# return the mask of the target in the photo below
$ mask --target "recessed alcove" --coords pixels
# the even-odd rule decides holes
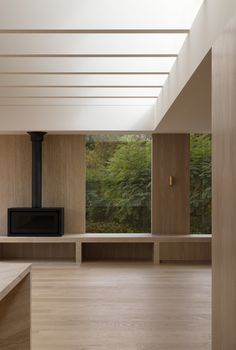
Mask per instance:
[[[82,243],[82,261],[96,261],[107,260],[118,261],[122,260],[127,261],[148,261],[152,262],[153,258],[153,243]]]
[[[0,260],[7,260],[40,261],[58,261],[67,262],[65,261],[71,262],[75,261],[75,243],[36,243],[38,244],[31,243],[17,243],[0,243]]]

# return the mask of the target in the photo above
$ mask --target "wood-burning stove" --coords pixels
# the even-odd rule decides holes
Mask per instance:
[[[22,207],[24,208],[8,208],[8,236],[60,236],[64,234],[64,208],[58,207],[50,208],[42,207],[42,144],[45,133],[43,132],[29,132],[32,143],[32,207],[30,208]]]

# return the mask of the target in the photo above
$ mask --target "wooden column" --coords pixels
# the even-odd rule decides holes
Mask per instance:
[[[190,139],[188,134],[158,134],[153,136],[153,171],[152,182],[152,233],[157,234],[189,234],[190,226],[189,184],[189,147]]]
[[[236,350],[236,334],[235,330],[236,322],[236,17],[234,17],[227,27],[223,34],[219,37],[212,50],[212,65],[213,69],[212,78],[212,82],[213,144],[213,319],[212,350]]]

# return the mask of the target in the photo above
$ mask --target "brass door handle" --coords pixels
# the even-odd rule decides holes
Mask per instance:
[[[171,174],[169,177],[169,185],[171,188],[174,184],[174,178]]]

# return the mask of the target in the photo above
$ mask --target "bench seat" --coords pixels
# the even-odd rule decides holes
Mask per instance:
[[[151,244],[153,250],[152,259],[155,264],[159,264],[161,260],[161,256],[160,253],[162,244],[169,244],[173,243],[180,244],[194,243],[199,244],[211,244],[211,235],[200,234],[198,235],[162,235],[143,233],[132,234],[128,233],[127,234],[113,233],[85,233],[83,234],[66,234],[61,237],[16,237],[0,236],[0,258],[10,258],[12,257],[12,248],[9,257],[8,256],[6,245],[12,244],[16,247],[20,245],[28,244],[30,249],[36,252],[37,246],[42,245],[41,252],[46,245],[50,245],[51,258],[53,258],[53,249],[60,245],[60,250],[61,252],[67,248],[71,258],[77,263],[82,263],[83,249],[88,244],[131,244]],[[24,257],[24,253],[21,248],[22,260]],[[62,253],[58,255],[63,256]]]

